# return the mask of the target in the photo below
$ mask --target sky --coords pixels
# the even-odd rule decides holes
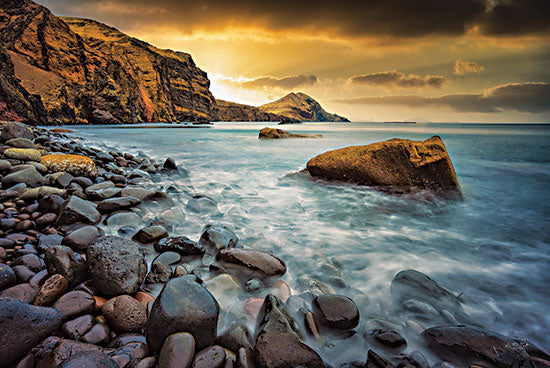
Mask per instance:
[[[156,46],[190,53],[198,66],[208,73],[215,98],[254,105],[261,105],[292,92],[303,92],[318,100],[327,111],[337,113],[355,121],[484,122],[550,122],[550,0],[281,0],[275,1],[233,0],[38,0],[56,15],[92,18]]]

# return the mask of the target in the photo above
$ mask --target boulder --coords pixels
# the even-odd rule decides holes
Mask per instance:
[[[86,261],[79,253],[75,252],[69,247],[61,245],[47,248],[45,252],[47,264],[48,273],[52,275],[59,274],[65,277],[69,284],[69,285],[73,287],[85,281],[88,277],[88,269]]]
[[[453,165],[445,146],[440,137],[435,136],[424,141],[415,141],[400,139],[394,139],[362,146],[352,146],[323,153],[311,159],[307,164],[307,170],[312,176],[330,180],[348,181],[364,185],[379,187],[414,187],[447,190],[459,190],[459,183]]]
[[[59,298],[66,293],[69,285],[67,279],[63,276],[59,274],[54,274],[48,278],[41,287],[33,302],[34,305],[41,306],[50,306]]]
[[[194,280],[191,275],[170,280],[165,286],[154,303],[145,328],[145,332],[149,346],[155,351],[159,351],[166,338],[173,333],[185,331],[193,335],[198,351],[212,344],[217,334],[217,327],[219,312],[218,303],[208,290]]]
[[[136,332],[141,330],[144,326],[147,320],[147,312],[145,306],[135,299],[128,295],[120,295],[105,302],[100,310],[107,319],[109,323],[116,331],[123,332]]]
[[[45,185],[45,180],[43,176],[33,167],[29,167],[24,169],[16,171],[7,175],[2,178],[3,187],[9,187],[20,183],[24,183],[30,187],[39,187]]]
[[[534,368],[535,366],[531,358],[520,344],[506,337],[484,329],[472,327],[460,326],[438,326],[426,330],[421,334],[426,340],[430,349],[438,356],[446,361],[453,363],[456,366],[490,366],[506,368]]]
[[[91,344],[65,339],[55,336],[50,336],[33,349],[33,353],[38,361],[37,367],[46,368],[52,368],[61,366],[62,363],[71,357],[82,352],[94,351],[103,352],[103,348],[99,346]]]
[[[286,266],[284,262],[275,256],[267,252],[256,250],[232,248],[234,249],[224,249],[218,252],[217,257],[218,260],[226,264],[235,266],[241,270],[249,273],[256,274],[263,277],[282,275],[286,272]]]
[[[5,157],[16,160],[27,161],[32,161],[39,162],[41,158],[41,154],[38,150],[30,148],[9,148],[4,151]]]
[[[356,304],[349,298],[345,296],[330,294],[320,295],[314,299],[313,304],[315,311],[315,315],[322,324],[328,327],[339,329],[351,329],[357,326],[360,318],[359,311]]]
[[[29,139],[21,138],[15,138],[8,140],[6,143],[6,145],[17,148],[29,148],[33,149],[36,148],[35,144],[30,140]]]
[[[72,291],[67,293],[58,299],[52,306],[60,312],[61,312],[65,320],[75,317],[81,314],[87,313],[91,313],[93,311],[95,304],[95,300],[92,295],[80,290]]]
[[[187,237],[183,236],[174,237],[164,238],[155,243],[154,247],[156,251],[160,253],[168,251],[177,252],[183,256],[194,255],[201,255],[205,253],[205,249],[203,245],[192,240]]]
[[[258,366],[262,368],[289,368],[293,367],[314,368],[324,368],[325,366],[319,355],[309,347],[298,340],[294,339],[290,336],[276,333],[269,332],[261,335],[256,342],[255,351],[255,355]]]
[[[98,367],[107,368],[119,368],[119,366],[113,359],[103,352],[94,350],[90,350],[77,353],[72,355],[61,364],[58,368],[94,368]]]
[[[62,320],[62,314],[56,310],[52,308],[34,306],[14,299],[0,299],[0,367],[8,366],[24,356],[28,351],[47,337],[54,333],[60,327]]]
[[[62,243],[68,246],[77,250],[86,250],[93,242],[96,239],[102,235],[101,231],[97,227],[93,226],[85,226],[70,233],[63,238]]]
[[[63,324],[62,329],[64,336],[74,340],[78,340],[93,326],[95,319],[92,315],[87,314],[76,318],[67,322]]]
[[[92,202],[85,200],[73,195],[66,200],[61,207],[57,222],[60,225],[69,225],[81,222],[88,224],[95,224],[99,222],[101,218],[101,214],[96,210],[96,205]]]
[[[181,332],[170,335],[166,338],[159,355],[158,368],[186,368],[190,367],[193,361],[193,357],[195,352],[195,342],[193,336],[190,334],[185,332]]]
[[[40,163],[44,165],[52,172],[65,172],[75,176],[96,177],[98,173],[97,168],[93,160],[86,156],[67,154],[52,154],[50,155],[41,156]]]
[[[108,213],[128,209],[136,206],[140,204],[141,200],[135,197],[129,196],[124,197],[109,198],[102,201],[98,203],[98,210],[103,213]]]
[[[257,316],[255,334],[256,342],[262,334],[269,333],[274,333],[287,336],[296,340],[303,340],[303,335],[298,324],[290,314],[287,309],[285,304],[279,299],[273,295],[268,294],[265,298]]]
[[[237,236],[228,226],[222,225],[212,225],[208,224],[202,229],[202,233],[199,242],[204,245],[206,249],[209,253],[214,254],[218,251],[222,249],[226,249],[235,247],[239,240]]]
[[[262,129],[261,128],[258,139],[271,139],[294,138],[321,138],[324,137],[320,134],[301,134],[291,133],[287,131],[280,129],[266,127]]]
[[[105,236],[97,238],[87,250],[87,259],[90,272],[98,289],[103,295],[112,296],[123,294],[133,294],[137,292],[147,273],[147,265],[144,254],[137,243],[117,236]]]
[[[152,243],[157,241],[168,236],[168,231],[162,226],[157,225],[150,226],[140,229],[131,239],[140,243],[145,244]]]
[[[210,346],[197,353],[193,361],[192,368],[223,368],[226,356],[226,352],[222,347],[218,346]]]
[[[16,277],[14,270],[9,266],[3,263],[0,263],[0,290],[2,290],[15,284],[17,280]]]
[[[15,138],[23,138],[29,140],[33,140],[33,135],[31,131],[25,124],[17,122],[10,122],[3,127],[0,135],[0,139],[5,142]]]

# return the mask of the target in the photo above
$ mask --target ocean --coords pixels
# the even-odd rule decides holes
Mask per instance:
[[[286,262],[288,270],[283,277],[296,295],[304,292],[314,279],[355,300],[361,312],[360,330],[366,330],[381,319],[404,328],[409,317],[395,309],[390,293],[390,283],[397,271],[415,269],[428,275],[461,299],[465,311],[481,325],[508,336],[525,338],[548,350],[550,290],[550,125],[462,124],[309,123],[276,127],[294,132],[323,134],[323,139],[258,140],[261,127],[277,125],[262,123],[217,123],[208,129],[166,129],[114,126],[70,126],[90,145],[103,148],[103,143],[131,153],[143,152],[160,161],[169,156],[189,170],[189,176],[177,175],[155,185],[177,189],[174,197],[187,216],[170,235],[185,235],[197,241],[204,224],[227,224],[239,236],[241,245],[269,251]],[[422,140],[438,134],[447,146],[461,185],[463,200],[439,198],[427,195],[394,196],[365,187],[319,181],[298,173],[310,158],[327,150],[395,138]],[[318,348],[325,360],[332,364],[367,358],[363,336],[359,334]],[[185,207],[190,198],[198,193],[212,198],[218,205],[194,212]],[[239,304],[219,324],[226,325],[243,310]],[[441,323],[439,319],[419,321],[422,328]],[[407,351],[418,349],[428,356],[426,351],[412,340]]]

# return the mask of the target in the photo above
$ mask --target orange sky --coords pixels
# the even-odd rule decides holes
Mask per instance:
[[[54,14],[94,18],[159,47],[189,52],[200,67],[208,72],[214,97],[258,106],[293,91],[301,91],[314,97],[328,110],[358,121],[412,120],[418,121],[507,122],[550,122],[550,0],[421,0],[414,2],[405,0],[373,1],[281,1],[269,3],[246,0],[200,0],[194,1],[158,0],[153,2],[142,0],[41,0]]]

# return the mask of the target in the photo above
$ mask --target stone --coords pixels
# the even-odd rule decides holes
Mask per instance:
[[[57,220],[57,215],[54,213],[48,213],[41,216],[36,219],[36,225],[38,228],[42,228],[52,224]]]
[[[5,141],[6,145],[17,148],[28,148],[32,149],[36,148],[35,144],[30,140],[25,138],[12,138],[6,142]]]
[[[158,368],[186,368],[190,367],[193,361],[193,357],[195,352],[195,342],[193,337],[191,334],[184,332],[180,332],[171,335],[167,337],[163,344],[159,355]]]
[[[320,356],[312,349],[298,340],[286,335],[268,332],[261,335],[256,342],[255,351],[255,355],[258,366],[264,368],[289,368],[293,367],[316,368],[324,368],[325,366]]]
[[[106,318],[111,326],[117,331],[124,332],[136,332],[141,330],[144,326],[147,320],[147,311],[144,305],[135,299],[128,295],[121,295],[107,301],[101,308],[102,313]]]
[[[33,135],[31,131],[25,124],[18,122],[10,122],[3,126],[0,136],[0,139],[5,142],[9,141],[10,139],[19,138],[23,138],[29,140],[33,140]]]
[[[39,187],[45,185],[45,180],[43,176],[33,167],[29,167],[12,173],[7,175],[2,178],[2,185],[5,187],[9,187],[20,183],[24,183],[30,187]]]
[[[34,305],[41,306],[50,306],[59,298],[66,293],[69,285],[67,279],[63,276],[59,274],[54,274],[48,278],[41,287],[33,302]]]
[[[286,305],[273,295],[268,294],[265,298],[263,303],[258,313],[256,324],[256,329],[255,333],[256,341],[260,335],[267,333],[273,333],[285,335],[297,340],[303,339],[303,335],[301,332],[298,324],[290,314],[287,309]]]
[[[60,171],[68,173],[74,176],[82,176],[95,178],[98,173],[97,168],[94,162],[91,158],[84,156],[68,154],[52,154],[43,156],[40,160],[40,163],[44,165],[52,172],[60,172]]]
[[[121,192],[121,197],[125,197],[129,196],[137,198],[142,201],[147,200],[155,196],[155,191],[136,186],[128,186],[124,188],[123,188]]]
[[[219,312],[218,303],[206,288],[196,282],[192,276],[184,276],[169,281],[165,286],[153,304],[145,329],[148,344],[155,351],[159,351],[165,339],[170,335],[176,332],[185,331],[193,335],[197,349],[202,349],[212,344],[217,334],[217,327]]]
[[[45,252],[48,248],[54,247],[60,245],[62,241],[63,237],[61,235],[57,234],[52,234],[48,235],[44,235],[40,236],[38,249]]]
[[[78,317],[63,324],[62,329],[64,335],[70,339],[75,340],[80,340],[83,335],[93,326],[95,320],[93,316],[88,314]]]
[[[101,231],[97,227],[93,226],[84,226],[70,233],[63,238],[63,244],[80,251],[86,250],[96,239],[102,235]]]
[[[218,206],[217,202],[213,199],[205,195],[201,194],[198,194],[189,199],[186,205],[186,209],[192,212],[202,214],[209,213],[213,213],[218,211]]]
[[[46,213],[53,213],[58,214],[60,209],[63,204],[65,200],[60,196],[55,194],[50,195],[50,196],[43,198],[39,200],[39,205],[37,209],[39,212]]]
[[[453,165],[446,149],[440,137],[435,136],[423,141],[413,141],[401,139],[394,139],[362,146],[353,146],[326,152],[312,158],[307,164],[307,170],[312,176],[330,180],[349,181],[364,185],[379,187],[415,187],[442,190],[459,190],[459,183]]]
[[[225,350],[219,346],[211,346],[197,353],[193,361],[192,368],[223,368],[226,356]]]
[[[431,351],[441,358],[457,366],[470,366],[475,365],[484,366],[507,367],[511,368],[528,367],[534,368],[535,366],[531,358],[520,344],[506,337],[490,331],[481,328],[461,326],[439,326],[430,328],[424,331],[422,335],[426,340]]]
[[[135,197],[129,196],[124,197],[110,198],[101,201],[98,204],[98,210],[103,213],[108,213],[116,211],[125,210],[137,206],[141,203],[141,200]]]
[[[72,224],[80,222],[88,224],[95,224],[99,222],[101,218],[101,214],[98,212],[94,203],[80,198],[74,195],[66,200],[61,207],[57,222],[59,225]]]
[[[138,244],[126,239],[115,236],[104,236],[97,238],[87,250],[87,259],[90,271],[93,278],[98,289],[103,295],[112,296],[123,294],[135,294],[146,276],[147,270],[147,264],[143,253]]]
[[[42,187],[35,188],[28,190],[19,197],[28,202],[29,202],[46,197],[48,197],[52,195],[56,195],[62,197],[66,197],[67,193],[66,190],[53,187],[45,186],[40,186]]]
[[[6,172],[10,170],[12,166],[10,162],[7,160],[0,159],[0,172]]]
[[[170,157],[168,157],[165,161],[163,165],[163,168],[169,170],[176,170],[177,168],[177,167],[176,163],[174,159]]]
[[[239,349],[243,348],[252,354],[254,350],[254,344],[250,333],[245,324],[239,324],[225,331],[218,336],[216,338],[214,342],[215,344],[230,350],[234,352],[239,350]]]
[[[13,269],[9,266],[3,263],[0,263],[0,290],[2,290],[11,286],[16,283],[16,275]]]
[[[98,367],[107,368],[119,368],[119,365],[111,358],[103,352],[99,351],[84,351],[72,355],[61,364],[58,368],[94,368]]]
[[[20,265],[21,266],[14,266],[13,269],[14,270],[17,277],[18,282],[20,282],[24,283],[31,279],[32,277],[36,275],[36,273],[30,270],[28,267]]]
[[[201,255],[205,253],[205,249],[203,245],[192,240],[187,237],[183,236],[179,236],[177,237],[169,237],[161,239],[154,245],[155,250],[159,253],[169,251],[176,252],[183,256],[196,255]]]
[[[74,178],[74,176],[68,173],[64,172],[56,172],[58,173],[51,174],[49,180],[50,178],[50,183],[59,187],[64,188],[68,187],[70,185]]]
[[[394,331],[388,330],[376,330],[372,332],[372,334],[376,341],[383,345],[388,346],[394,348],[400,347],[406,345],[405,339],[398,333]]]
[[[39,289],[27,283],[22,283],[8,288],[4,290],[0,293],[0,297],[7,298],[11,298],[19,300],[26,303],[32,303]]]
[[[62,313],[64,319],[66,320],[81,314],[89,313],[93,312],[95,301],[93,297],[89,294],[83,291],[76,290],[68,293],[59,298],[53,305],[53,307]]]
[[[0,366],[8,366],[22,358],[28,351],[47,337],[54,333],[60,327],[62,319],[62,314],[52,308],[33,306],[14,299],[0,299],[0,336]]]
[[[314,312],[320,323],[330,328],[343,329],[351,329],[357,326],[360,318],[359,311],[356,304],[350,298],[341,295],[325,294],[316,297],[313,302]]]
[[[292,294],[290,286],[284,281],[282,280],[279,280],[275,281],[272,287],[271,293],[281,299],[285,304]]]
[[[72,183],[76,184],[83,188],[87,188],[87,187],[92,185],[93,184],[92,180],[86,177],[80,176],[76,176],[72,181]]]
[[[41,158],[40,151],[30,148],[9,148],[4,151],[5,157],[16,160],[27,161],[32,161],[39,162]]]
[[[104,323],[98,323],[93,326],[82,336],[81,340],[86,343],[94,344],[98,344],[102,345],[110,340],[110,335],[111,331]]]
[[[79,253],[75,252],[69,247],[61,245],[47,248],[45,252],[48,272],[50,274],[59,274],[64,276],[68,282],[70,286],[75,286],[85,281],[88,277],[88,267],[86,261]]]
[[[65,339],[55,336],[50,336],[43,341],[32,350],[39,362],[38,362],[37,366],[42,368],[45,367],[59,367],[66,360],[74,355],[82,352],[95,351],[103,352],[103,348],[96,345]]]
[[[222,249],[227,249],[232,248],[236,246],[239,240],[236,234],[228,227],[224,225],[212,225],[208,224],[202,229],[202,233],[200,238],[199,243],[203,244],[209,253],[214,254],[218,251]]]
[[[211,278],[205,281],[204,285],[220,304],[225,304],[224,307],[229,303],[233,301],[239,296],[242,291],[241,285],[236,278],[226,273],[222,273]]]
[[[28,267],[31,271],[38,272],[44,268],[44,261],[39,257],[35,254],[25,254],[15,259],[11,264],[11,266],[24,265]]]
[[[168,236],[167,230],[163,227],[159,225],[150,226],[140,229],[132,238],[132,240],[139,242],[143,244],[147,244],[155,242],[159,240]]]
[[[85,189],[85,193],[90,196],[92,196],[99,191],[104,189],[113,188],[115,187],[115,184],[111,181],[103,181],[89,186]]]
[[[291,133],[287,131],[280,129],[266,127],[261,129],[259,133],[259,139],[271,139],[294,138],[321,138],[324,137],[320,134],[301,134]]]
[[[130,226],[130,227],[134,227],[141,226],[143,222],[140,216],[135,213],[131,212],[120,212],[114,214],[107,218],[106,222],[108,226],[117,229]]]
[[[282,260],[267,252],[257,250],[241,249],[234,248],[232,249],[224,249],[218,252],[216,259],[226,264],[235,266],[242,271],[254,274],[263,277],[279,276],[284,274],[286,271],[286,265]]]
[[[365,363],[366,368],[394,368],[394,365],[392,364],[387,360],[383,358],[372,350],[369,350],[367,354],[367,360],[366,365]]]

